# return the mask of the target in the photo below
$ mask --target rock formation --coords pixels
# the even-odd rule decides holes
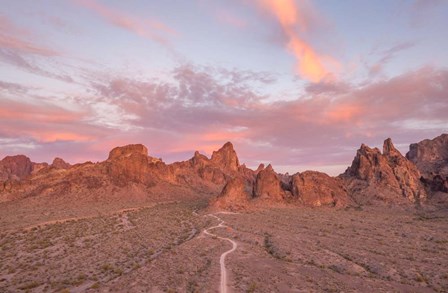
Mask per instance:
[[[240,210],[245,209],[249,206],[249,201],[251,198],[251,185],[246,182],[242,177],[237,177],[230,179],[223,189],[221,193],[211,205],[219,209],[234,210]]]
[[[443,134],[431,140],[426,139],[418,143],[412,144],[410,145],[410,149],[406,156],[406,157],[415,164],[421,173],[423,181],[427,184],[430,189],[435,192],[439,191],[448,193],[448,134]]]
[[[41,170],[45,170],[49,167],[48,163],[36,163],[32,162],[32,173],[30,174],[35,174],[41,171]]]
[[[71,167],[71,165],[63,160],[63,159],[56,157],[53,161],[51,165],[51,167],[55,168],[56,169],[67,169]]]
[[[350,201],[346,190],[341,179],[332,177],[324,173],[313,171],[307,171],[302,173],[298,173],[292,176],[292,194],[303,204],[307,206],[331,206],[342,207],[347,205]]]
[[[107,196],[117,194],[123,195],[138,194],[143,197],[151,195],[161,197],[178,194],[202,194],[212,199],[215,207],[228,209],[240,209],[253,204],[257,206],[268,206],[272,204],[290,204],[310,206],[332,206],[341,207],[352,204],[354,199],[358,204],[370,202],[374,199],[393,203],[420,202],[425,200],[427,196],[418,168],[420,168],[424,181],[434,190],[447,191],[448,135],[443,135],[433,140],[426,140],[411,146],[411,150],[407,155],[408,159],[402,156],[389,139],[384,142],[383,151],[363,145],[358,151],[351,165],[345,173],[335,178],[319,172],[308,171],[293,175],[276,173],[270,164],[265,168],[262,163],[255,171],[241,164],[231,142],[226,143],[209,158],[197,152],[187,161],[165,164],[162,160],[148,156],[148,149],[140,144],[117,147],[110,151],[108,159],[102,162],[77,164],[72,166],[61,159],[56,158],[51,165],[44,163],[34,163],[28,158],[22,155],[4,158],[0,163],[0,201],[8,201],[20,198],[40,196],[60,197],[79,197],[103,195]]]
[[[0,181],[13,180],[19,180],[29,176],[33,169],[33,164],[29,158],[23,155],[17,155],[15,156],[8,156],[4,158],[4,159],[0,161]]]
[[[347,184],[352,196],[362,201],[362,197],[372,197],[390,202],[399,202],[405,199],[411,202],[419,202],[426,198],[426,192],[420,180],[420,174],[416,166],[404,157],[401,154],[393,145],[391,139],[384,140],[383,150],[382,154],[378,148],[370,148],[363,144],[357,153],[351,165],[341,177],[346,180]]]
[[[285,195],[285,191],[282,189],[282,185],[280,180],[270,164],[266,168],[258,172],[255,182],[253,190],[253,197],[255,198],[268,199],[276,201],[280,201],[284,199]]]
[[[233,147],[232,143],[228,142],[226,143],[225,143],[223,147],[218,150],[213,152],[211,158],[211,162],[219,166],[224,170],[229,171],[238,171],[239,166],[239,161],[236,153]]]
[[[140,183],[147,184],[151,182],[149,165],[150,161],[147,148],[143,145],[139,144],[134,144],[121,147],[117,147],[110,151],[108,159],[106,162],[107,166],[107,173],[114,178],[113,182],[117,185],[122,186],[126,185],[130,181],[136,183]]]

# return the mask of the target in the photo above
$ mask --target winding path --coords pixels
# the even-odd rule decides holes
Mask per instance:
[[[227,271],[225,265],[225,260],[226,256],[236,250],[238,246],[236,242],[229,238],[221,237],[215,234],[209,232],[208,230],[210,230],[218,228],[225,228],[229,226],[224,225],[225,222],[220,218],[213,214],[205,215],[207,216],[211,216],[217,219],[217,220],[221,222],[216,226],[211,227],[207,229],[204,229],[204,233],[210,236],[218,238],[224,240],[228,241],[232,244],[232,248],[229,250],[221,254],[220,259],[221,280],[220,283],[220,292],[223,293],[227,293]]]

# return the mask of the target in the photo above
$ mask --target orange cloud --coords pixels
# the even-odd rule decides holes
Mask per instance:
[[[319,82],[330,74],[323,64],[323,56],[321,56],[313,49],[311,45],[304,41],[297,32],[297,28],[301,28],[301,31],[306,31],[308,28],[308,24],[303,14],[299,8],[293,0],[259,0],[259,2],[265,9],[276,17],[281,26],[284,33],[288,39],[287,49],[296,57],[297,65],[296,67],[297,73],[306,79],[315,82]]]

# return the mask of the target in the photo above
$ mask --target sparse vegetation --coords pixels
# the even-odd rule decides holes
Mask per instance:
[[[447,251],[444,247],[447,241],[439,232],[446,228],[446,220],[438,216],[426,215],[424,221],[414,219],[415,215],[405,211],[390,211],[366,207],[361,211],[350,209],[340,210],[300,209],[274,209],[234,215],[227,214],[220,215],[232,229],[216,229],[212,232],[221,237],[229,237],[238,242],[238,249],[226,258],[231,287],[236,292],[259,292],[292,291],[305,284],[310,291],[337,292],[342,288],[346,291],[368,291],[370,287],[355,287],[367,280],[369,284],[385,291],[394,291],[394,284],[402,284],[409,291],[416,291],[423,286],[441,292],[448,290]],[[201,231],[218,223],[212,218],[193,214],[194,204],[186,202],[178,202],[101,216],[60,222],[29,229],[10,229],[2,233],[0,255],[1,261],[0,292],[35,291],[60,292],[64,290],[102,290],[129,291],[129,283],[138,288],[158,288],[167,292],[205,292],[218,285],[219,275],[219,257],[230,245],[218,238],[201,236]],[[396,225],[383,225],[386,220]]]

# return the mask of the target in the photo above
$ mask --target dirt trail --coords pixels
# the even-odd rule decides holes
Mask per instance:
[[[210,216],[216,218],[216,219],[221,222],[216,226],[214,226],[204,230],[203,232],[208,235],[214,237],[224,240],[228,241],[232,244],[232,248],[229,250],[221,254],[220,259],[221,280],[220,281],[220,292],[223,293],[227,293],[227,271],[225,265],[225,259],[227,255],[233,252],[237,249],[238,245],[236,242],[229,238],[221,237],[215,234],[209,232],[209,230],[220,228],[226,228],[229,226],[224,225],[225,221],[213,214],[210,214],[205,216]]]

